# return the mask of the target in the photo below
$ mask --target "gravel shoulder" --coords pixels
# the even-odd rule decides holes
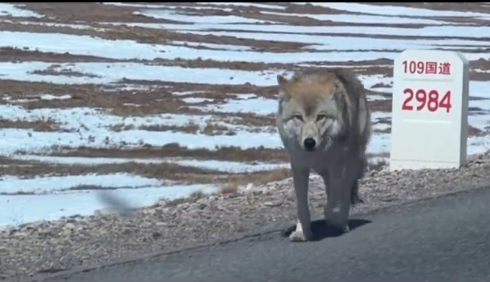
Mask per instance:
[[[39,222],[0,231],[0,271],[3,279],[20,279],[82,267],[95,266],[122,259],[150,253],[174,250],[204,244],[211,244],[234,236],[238,237],[266,229],[272,225],[283,222],[295,223],[295,205],[291,179],[287,179],[282,181],[223,194],[209,195],[195,195],[185,201],[169,203],[161,202],[149,207],[136,210],[131,214],[124,217],[116,213],[100,212],[88,217],[74,216],[50,222]],[[372,169],[361,183],[360,192],[365,203],[355,207],[352,213],[359,213],[416,199],[431,197],[450,192],[475,188],[490,184],[490,158],[487,154],[471,159],[468,165],[459,169],[388,172],[386,167],[379,170]],[[310,182],[313,216],[320,215],[325,198],[321,182],[318,177],[312,177]]]

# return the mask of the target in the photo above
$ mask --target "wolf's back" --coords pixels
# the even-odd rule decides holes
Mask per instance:
[[[351,108],[349,109],[345,109],[344,113],[350,115],[351,128],[348,136],[354,140],[360,151],[360,158],[361,166],[357,178],[362,179],[367,168],[367,159],[365,153],[371,134],[371,127],[370,112],[367,103],[366,91],[362,83],[351,70],[338,68],[331,70],[342,83],[347,93],[346,93],[350,103],[346,103],[346,106]],[[359,195],[358,187],[359,189],[358,181],[357,179],[351,188],[351,204],[361,203],[363,202]]]
[[[358,139],[358,146],[360,146],[362,152],[365,152],[366,147],[371,135],[371,128],[370,113],[367,102],[367,97],[365,88],[354,72],[348,69],[336,68],[331,70],[342,83],[347,93],[347,99],[349,99],[349,103],[346,103],[346,107],[350,107],[350,109],[346,109],[345,113],[349,116],[351,124],[350,123],[352,137]]]

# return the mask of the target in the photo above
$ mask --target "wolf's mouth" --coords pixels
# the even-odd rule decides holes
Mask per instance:
[[[310,152],[316,151],[315,150],[315,148],[305,148],[305,151]]]

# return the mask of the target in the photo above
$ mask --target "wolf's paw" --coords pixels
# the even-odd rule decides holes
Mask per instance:
[[[304,242],[312,240],[313,237],[311,232],[306,232],[306,233],[302,231],[294,231],[290,234],[289,238],[291,242]]]

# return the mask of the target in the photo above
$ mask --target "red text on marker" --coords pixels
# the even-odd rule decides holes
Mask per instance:
[[[415,74],[429,74],[450,75],[451,73],[451,64],[448,62],[444,62],[422,61],[406,61],[407,60],[403,61],[403,67],[404,73]]]
[[[407,111],[414,111],[412,110],[420,111],[426,107],[430,112],[436,112],[440,108],[446,109],[446,112],[450,112],[452,106],[451,101],[451,90],[447,91],[441,99],[438,90],[433,90],[427,91],[423,89],[414,90],[410,88],[406,88],[403,92],[406,96],[406,97],[402,105],[402,110]],[[412,101],[415,97],[416,102],[417,100],[416,106],[412,105]]]

